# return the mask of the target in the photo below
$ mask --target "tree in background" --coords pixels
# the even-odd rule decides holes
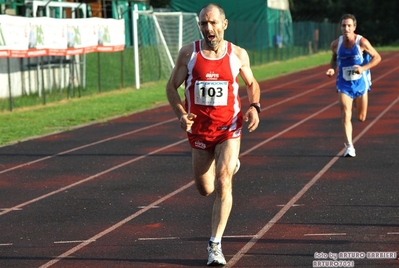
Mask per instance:
[[[170,4],[171,0],[150,0],[150,5],[155,8],[165,8],[169,7],[169,2]]]
[[[381,1],[369,0],[353,0],[349,1],[345,0],[289,0],[291,13],[293,21],[322,21],[326,20],[338,23],[341,16],[346,13],[350,13],[356,16],[358,22],[357,33],[366,36],[374,46],[380,45],[399,44],[399,35],[397,31],[399,28],[399,21],[397,17],[399,13],[399,0],[385,0]]]
[[[357,33],[366,36],[374,46],[382,45],[399,44],[399,33],[398,35],[399,23],[398,15],[399,13],[399,0],[381,0],[383,1],[370,0],[289,0],[291,15],[294,22],[303,21],[312,21],[319,22],[326,21],[338,24],[341,16],[346,13],[350,13],[356,16],[358,22]],[[150,0],[150,5],[156,8],[162,8],[169,7],[170,0]]]

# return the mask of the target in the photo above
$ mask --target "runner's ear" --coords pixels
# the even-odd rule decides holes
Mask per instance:
[[[226,30],[228,25],[228,21],[226,18],[223,23],[223,30]]]

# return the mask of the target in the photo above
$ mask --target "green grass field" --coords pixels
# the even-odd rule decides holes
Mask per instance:
[[[106,121],[116,117],[128,115],[140,111],[158,106],[167,104],[165,89],[166,81],[143,84],[140,89],[127,88],[85,97],[68,99],[45,105],[39,105],[34,107],[14,109],[12,112],[6,111],[0,113],[0,146],[11,144],[42,135],[69,130],[79,126],[96,122]],[[322,65],[328,64],[331,56],[330,53],[325,52],[298,58],[281,62],[275,62],[261,66],[252,67],[253,72],[258,81],[262,81],[297,71]],[[391,50],[399,50],[399,48],[385,48],[378,51]],[[320,72],[320,76],[325,75]]]

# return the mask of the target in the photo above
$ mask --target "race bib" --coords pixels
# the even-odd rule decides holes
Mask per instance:
[[[228,98],[228,81],[196,81],[194,90],[195,98],[195,104],[201,105],[212,106],[226,106]]]
[[[357,80],[361,78],[363,76],[360,74],[358,74],[354,72],[354,67],[352,66],[348,66],[350,67],[344,67],[342,68],[343,72],[343,78],[347,81]]]

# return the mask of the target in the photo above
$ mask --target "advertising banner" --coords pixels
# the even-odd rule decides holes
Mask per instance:
[[[36,18],[32,18],[18,17],[6,15],[0,15],[0,57],[15,57],[62,56],[91,53],[92,52],[111,52],[124,50],[125,44],[125,25],[124,20],[107,19],[97,18],[72,19]]]

